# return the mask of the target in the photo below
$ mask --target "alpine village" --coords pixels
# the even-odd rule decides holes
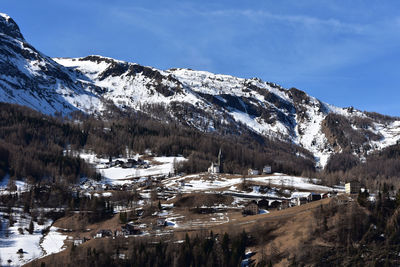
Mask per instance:
[[[7,266],[232,266],[400,266],[400,118],[359,110],[353,107],[343,108],[325,103],[297,88],[288,88],[256,78],[248,79],[182,68],[164,70],[96,55],[77,58],[52,58],[40,52],[26,40],[14,19],[1,12],[0,17],[0,266]]]

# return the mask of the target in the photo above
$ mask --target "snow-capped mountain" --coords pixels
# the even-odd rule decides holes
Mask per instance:
[[[91,110],[92,106],[101,107],[98,96],[90,91],[93,85],[78,81],[75,73],[58,64],[48,57],[39,52],[26,41],[21,33],[17,24],[8,15],[0,13],[0,101],[21,104],[41,111],[48,114],[53,114],[58,111],[67,112],[78,109],[85,110]]]
[[[90,56],[82,58],[49,58],[36,50],[26,42],[14,21],[6,15],[1,14],[0,22],[0,101],[15,103],[28,106],[48,114],[56,112],[66,113],[75,110],[91,113],[102,113],[110,103],[121,109],[132,109],[141,111],[162,119],[167,116],[181,123],[203,131],[230,132],[239,132],[249,130],[266,137],[276,138],[302,146],[313,153],[318,164],[323,167],[332,153],[346,151],[356,154],[362,159],[368,152],[394,144],[400,137],[400,120],[373,113],[366,113],[350,108],[339,108],[322,102],[295,88],[285,89],[276,84],[262,81],[256,78],[246,79],[186,69],[178,69],[162,70],[99,56]]]

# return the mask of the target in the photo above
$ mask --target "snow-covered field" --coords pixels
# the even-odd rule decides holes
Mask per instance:
[[[190,175],[178,178],[169,178],[164,181],[164,185],[168,188],[178,188],[182,192],[186,193],[198,191],[210,191],[220,189],[225,189],[234,192],[239,192],[238,187],[243,181],[242,177],[216,176],[215,179],[211,179],[206,175]],[[328,192],[334,190],[338,191],[338,189],[316,184],[319,180],[312,178],[299,177],[276,173],[268,176],[250,177],[245,178],[247,182],[254,182],[258,184],[274,186],[275,187],[287,187],[304,191],[324,191]],[[247,194],[264,196],[265,194],[258,193],[256,189],[251,192],[245,194]]]
[[[8,227],[9,221],[4,218],[4,213],[0,212],[1,221],[0,242],[0,257],[1,259],[0,266],[20,266],[38,258],[63,250],[64,242],[67,236],[57,231],[58,228],[51,226],[52,220],[45,220],[43,224],[41,225],[34,221],[34,230],[31,235],[26,229],[29,227],[30,221],[29,216],[25,215],[21,216],[22,211],[12,213],[15,221],[14,226]],[[44,234],[41,232],[48,227],[50,227],[48,232]],[[17,253],[21,248],[23,253]]]
[[[0,182],[0,195],[7,195],[10,193],[8,189],[8,187],[10,180],[10,176],[8,173]],[[16,191],[19,192],[25,192],[29,190],[28,184],[23,181],[15,181]]]
[[[187,217],[177,214],[172,213],[169,217],[166,218],[166,220],[167,226],[175,228],[183,228],[192,229],[195,227],[199,227],[212,226],[221,224],[229,222],[230,220],[227,212],[217,212],[219,213],[203,214],[202,218],[188,219]]]
[[[150,166],[147,168],[134,167],[130,168],[123,168],[118,166],[110,167],[106,167],[105,163],[106,164],[110,159],[97,158],[95,154],[89,153],[79,153],[79,157],[90,163],[95,165],[95,166],[104,178],[106,183],[111,184],[120,184],[129,183],[133,178],[137,178],[149,176],[169,175],[174,173],[174,162],[180,162],[186,160],[184,157],[154,157],[146,161]],[[115,160],[127,161],[127,158],[116,158]],[[136,155],[131,158],[136,160],[142,155]]]
[[[161,164],[158,165],[152,165],[146,169],[134,168],[130,168],[124,169],[120,167],[116,167],[101,169],[101,174],[112,183],[125,182],[124,180],[133,178],[137,178],[145,176],[152,176],[174,174],[174,169],[173,164],[174,160],[179,161],[186,160],[182,157],[154,157],[153,160]]]
[[[251,178],[248,178],[249,181],[253,181],[260,182],[277,186],[292,187],[299,190],[322,191],[331,191],[332,188],[325,186],[317,185],[318,180],[313,178],[308,178],[292,176],[277,173],[271,176]]]

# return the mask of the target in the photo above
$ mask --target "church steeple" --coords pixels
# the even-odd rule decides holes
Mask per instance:
[[[208,172],[213,174],[215,173],[219,173],[223,172],[223,164],[222,151],[220,147],[217,160],[217,163],[211,162],[211,166],[208,168]]]

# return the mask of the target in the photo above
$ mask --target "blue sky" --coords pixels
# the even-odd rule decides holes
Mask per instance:
[[[4,0],[0,12],[10,14],[19,25],[26,39],[39,50],[52,57],[62,56],[75,57],[98,54],[163,69],[182,67],[233,75],[246,78],[258,77],[264,80],[278,83],[287,88],[296,87],[326,102],[344,107],[353,106],[362,110],[374,111],[400,117],[400,91],[398,87],[400,79],[400,1],[357,0],[339,1],[332,0],[272,1],[224,1],[175,1],[131,1],[73,0],[65,1],[43,0]]]

